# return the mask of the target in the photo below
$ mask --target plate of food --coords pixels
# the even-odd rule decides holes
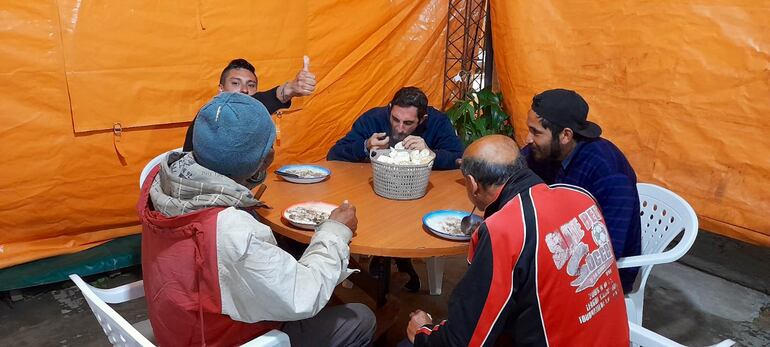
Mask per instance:
[[[467,211],[451,210],[438,210],[425,214],[422,220],[425,227],[432,233],[440,237],[453,240],[459,240],[466,241],[470,239],[470,235],[465,235],[460,228],[462,218],[467,216],[471,213]],[[473,215],[474,222],[480,221],[481,217],[477,215]]]
[[[332,211],[339,206],[324,202],[316,201],[308,201],[289,206],[283,213],[283,217],[293,226],[303,229],[312,230],[324,221],[328,219]]]
[[[331,175],[331,171],[330,170],[321,166],[313,165],[285,165],[274,172],[288,182],[307,184],[321,182]]]

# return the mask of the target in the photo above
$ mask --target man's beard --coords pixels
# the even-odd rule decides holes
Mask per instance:
[[[550,163],[560,162],[560,158],[562,153],[561,148],[559,144],[558,137],[557,137],[552,140],[549,148],[547,153],[541,152],[541,157],[535,156],[536,161],[543,162],[552,162]]]
[[[402,133],[400,134],[394,131],[392,131],[392,133],[389,138],[389,145],[390,147],[394,147],[396,143],[403,141],[408,135],[409,134]]]

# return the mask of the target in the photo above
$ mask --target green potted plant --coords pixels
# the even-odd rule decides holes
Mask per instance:
[[[509,117],[502,109],[502,94],[493,92],[489,86],[477,92],[472,90],[466,94],[464,98],[457,100],[447,112],[447,114],[454,126],[460,138],[466,146],[481,137],[491,134],[500,134],[513,137],[514,130]]]

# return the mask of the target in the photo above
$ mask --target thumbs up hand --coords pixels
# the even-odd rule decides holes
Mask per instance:
[[[310,58],[307,56],[303,56],[303,67],[297,74],[294,80],[292,80],[286,83],[283,89],[282,98],[281,98],[283,102],[288,102],[291,98],[310,95],[315,90],[316,82],[316,76],[310,72]]]

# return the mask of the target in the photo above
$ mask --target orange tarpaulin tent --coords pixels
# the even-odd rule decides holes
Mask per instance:
[[[770,125],[770,2],[737,0],[613,2],[585,1],[517,1],[493,0],[491,5],[495,60],[501,88],[505,96],[507,109],[513,114],[519,140],[526,136],[525,118],[533,95],[543,90],[558,87],[574,89],[586,98],[590,106],[589,117],[602,126],[604,136],[618,145],[630,160],[641,182],[652,182],[669,188],[684,197],[696,210],[702,228],[753,243],[770,246],[770,221],[764,214],[770,211],[770,142],[764,134]]]
[[[347,131],[357,116],[369,108],[387,103],[397,89],[407,84],[423,87],[433,103],[440,103],[447,1],[370,1],[341,3],[333,1],[163,1],[105,2],[64,0],[8,5],[0,12],[2,52],[0,56],[0,93],[3,107],[0,131],[6,149],[0,162],[3,180],[0,207],[0,268],[49,256],[79,251],[115,237],[139,232],[134,206],[138,196],[138,175],[147,161],[159,153],[182,145],[186,128],[200,106],[217,92],[218,75],[230,59],[244,57],[256,66],[261,91],[293,78],[302,65],[302,55],[311,56],[310,70],[317,75],[318,85],[315,95],[297,100],[278,120],[281,132],[277,163],[322,159],[335,140]],[[123,130],[118,137],[112,130],[117,122]]]
[[[120,236],[139,232],[133,207],[138,196],[137,177],[146,162],[160,152],[181,146],[187,125],[201,105],[215,93],[219,72],[230,59],[243,56],[257,67],[260,91],[291,79],[302,66],[302,55],[308,55],[319,83],[315,95],[297,100],[276,121],[281,131],[277,163],[318,161],[365,109],[386,103],[400,86],[415,85],[425,89],[433,105],[441,104],[448,1],[229,1],[100,2],[84,0],[61,0],[45,2],[7,4],[0,13],[0,106],[0,134],[3,144],[0,216],[0,268],[59,254],[75,252]],[[760,134],[769,123],[761,118],[770,111],[767,6],[745,1],[717,1],[707,5],[688,1],[671,4],[664,1],[613,4],[491,1],[497,75],[520,140],[527,134],[523,122],[529,98],[539,90],[563,86],[581,91],[591,105],[590,117],[602,125],[606,135],[628,154],[642,181],[652,181],[675,190],[693,204],[705,228],[756,243],[770,245],[770,224],[759,215],[768,208],[766,180],[770,162],[764,152],[770,145]]]

